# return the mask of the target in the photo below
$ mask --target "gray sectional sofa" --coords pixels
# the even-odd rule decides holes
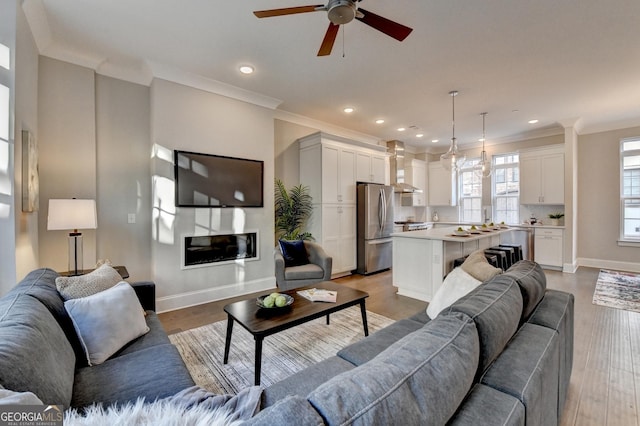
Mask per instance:
[[[328,424],[387,425],[391,424],[414,425],[557,425],[564,407],[572,368],[574,297],[568,293],[546,289],[546,278],[540,266],[530,261],[520,261],[506,272],[487,281],[431,319],[423,312],[397,322],[341,350],[337,354],[265,389],[262,399],[262,410],[246,424],[253,425],[315,425]]]
[[[150,331],[129,343],[104,363],[94,366],[88,366],[72,323],[64,307],[64,302],[56,288],[55,281],[58,274],[50,269],[39,269],[31,272],[15,287],[0,299],[0,385],[8,389],[19,392],[32,392],[44,403],[80,408],[96,403],[108,406],[134,402],[139,397],[145,397],[149,401],[170,396],[195,385],[176,347],[171,344],[155,312],[155,285],[149,282],[132,283],[133,287],[147,313],[145,319]]]

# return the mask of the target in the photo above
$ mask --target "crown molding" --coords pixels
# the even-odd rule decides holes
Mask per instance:
[[[624,129],[636,127],[640,127],[640,116],[633,117],[624,119],[611,122],[592,123],[583,125],[580,134],[581,135],[591,134],[604,132]]]
[[[212,93],[239,100],[274,110],[282,103],[282,100],[271,97],[254,92],[211,79],[173,67],[153,62],[147,62],[154,78],[158,78],[202,90]]]
[[[23,10],[38,50],[42,54],[51,45],[53,40],[50,28],[44,6],[41,0],[23,0],[21,7]]]
[[[276,108],[274,118],[300,125],[316,129],[322,132],[341,137],[351,140],[355,140],[361,142],[371,145],[381,145],[381,139],[377,137],[345,128],[307,117]]]
[[[282,102],[278,99],[247,90],[162,64],[148,61],[134,61],[129,64],[121,64],[115,63],[104,57],[82,54],[71,50],[54,41],[42,0],[23,0],[22,7],[39,53],[44,56],[92,69],[99,74],[143,85],[149,86],[154,77],[170,81],[271,109],[277,108]]]

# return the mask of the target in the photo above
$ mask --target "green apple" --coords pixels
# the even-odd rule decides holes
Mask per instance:
[[[263,306],[267,308],[271,308],[274,306],[275,300],[271,295],[269,295],[263,299]]]
[[[275,293],[271,293],[269,296],[273,298],[275,300],[279,295],[280,297],[280,293],[274,292]]]
[[[279,295],[275,300],[275,305],[278,307],[282,307],[286,305],[287,304],[287,300],[283,295]]]

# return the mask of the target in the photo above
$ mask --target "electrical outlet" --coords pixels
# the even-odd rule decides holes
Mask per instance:
[[[131,224],[135,224],[136,222],[136,214],[134,213],[129,213],[128,216],[128,223]]]

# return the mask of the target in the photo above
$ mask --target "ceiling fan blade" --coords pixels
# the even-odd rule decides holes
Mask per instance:
[[[276,9],[257,11],[253,11],[254,15],[261,18],[286,15],[302,13],[312,12],[320,10],[326,10],[325,5],[315,5],[295,7]]]
[[[360,8],[357,10],[363,14],[363,17],[356,16],[357,19],[373,28],[378,30],[399,41],[403,41],[412,31],[412,28],[410,28]]]
[[[322,43],[317,55],[318,56],[325,56],[330,55],[333,46],[340,26],[332,23],[330,23]]]

